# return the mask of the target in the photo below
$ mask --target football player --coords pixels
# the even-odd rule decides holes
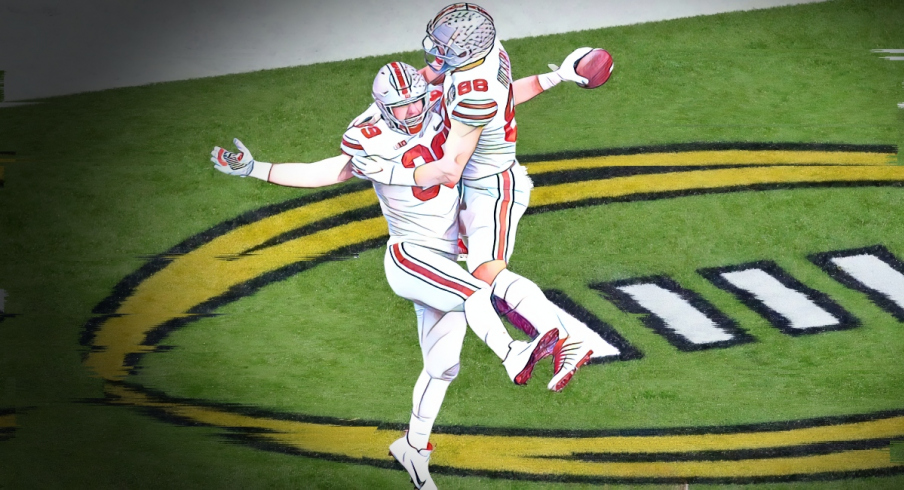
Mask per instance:
[[[571,53],[557,71],[512,82],[510,58],[496,36],[493,19],[485,10],[475,4],[459,3],[444,8],[428,24],[423,46],[428,58],[425,73],[443,80],[443,103],[446,124],[450,130],[442,157],[424,165],[399,168],[391,161],[375,156],[355,156],[352,161],[358,171],[377,182],[425,188],[462,183],[463,191],[460,219],[467,241],[468,254],[467,267],[475,277],[492,285],[494,295],[502,299],[542,335],[552,328],[561,328],[565,333],[554,348],[554,375],[547,387],[559,392],[567,385],[578,368],[589,360],[594,351],[574,333],[588,331],[587,327],[551,303],[535,283],[507,269],[507,265],[514,247],[517,226],[528,205],[532,182],[516,158],[517,125],[515,119],[515,105],[566,80],[586,85],[587,80],[574,72],[575,62],[592,49],[581,48]],[[617,354],[615,347],[604,346],[610,350],[601,355]]]
[[[413,391],[413,408],[407,434],[389,446],[391,453],[408,471],[417,488],[435,488],[428,470],[431,447],[429,436],[449,384],[457,376],[463,338],[468,325],[502,360],[508,376],[517,384],[526,384],[536,363],[551,354],[559,336],[559,329],[551,328],[530,342],[516,341],[511,338],[499,319],[491,302],[492,287],[463,270],[455,261],[458,251],[460,194],[456,185],[437,185],[424,188],[393,185],[374,181],[374,185],[390,234],[384,264],[387,280],[396,294],[413,302],[418,322],[418,332],[424,366]],[[210,157],[216,169],[231,175],[255,177],[276,184],[298,187],[319,187],[346,181],[356,173],[351,158],[377,155],[393,162],[397,169],[412,168],[443,157],[449,125],[440,112],[432,110],[441,97],[442,91],[428,89],[427,83],[414,67],[394,61],[381,68],[373,84],[373,95],[382,118],[374,125],[347,129],[340,146],[341,155],[309,164],[277,164],[255,161],[241,141],[234,140],[238,153],[215,147]]]

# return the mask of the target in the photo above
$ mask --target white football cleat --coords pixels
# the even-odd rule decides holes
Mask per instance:
[[[437,488],[430,475],[428,470],[428,466],[433,447],[431,443],[428,443],[428,448],[419,450],[411,446],[408,442],[406,435],[392,443],[389,447],[390,455],[394,457],[407,471],[416,489],[431,490],[436,490]]]
[[[538,361],[553,354],[553,349],[558,340],[559,334],[558,329],[552,329],[530,342],[514,341],[510,344],[509,351],[503,363],[510,378],[516,385],[525,385],[530,378],[534,367]]]
[[[582,341],[572,341],[568,338],[558,340],[553,350],[553,361],[555,373],[548,386],[551,391],[559,392],[565,388],[572,378],[576,371],[590,359],[594,351]]]

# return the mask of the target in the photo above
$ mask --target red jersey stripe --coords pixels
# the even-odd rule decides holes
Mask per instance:
[[[362,145],[355,143],[354,143],[346,139],[342,139],[342,144],[350,148],[357,150],[364,150]]]
[[[492,101],[488,103],[477,104],[465,102],[460,102],[459,107],[470,109],[488,109],[497,107],[497,103]]]
[[[479,121],[488,121],[492,119],[496,115],[498,111],[494,111],[490,114],[477,116],[473,115],[459,113],[458,111],[453,111],[452,116],[458,118]]]

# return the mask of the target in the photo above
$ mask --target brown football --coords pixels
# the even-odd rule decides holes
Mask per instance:
[[[578,60],[575,66],[576,73],[584,78],[588,79],[588,84],[584,85],[578,84],[579,87],[590,89],[596,88],[606,83],[610,77],[615,64],[610,54],[605,50],[597,48],[589,52]]]

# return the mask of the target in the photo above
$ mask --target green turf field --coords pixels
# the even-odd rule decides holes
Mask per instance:
[[[840,284],[810,260],[811,254],[879,245],[904,260],[902,168],[894,147],[904,145],[903,62],[884,61],[870,49],[901,48],[904,5],[892,0],[830,2],[507,41],[516,78],[541,71],[579,45],[604,46],[617,61],[613,79],[595,92],[563,85],[518,108],[519,153],[536,180],[535,210],[521,222],[512,269],[565,296],[626,340],[643,357],[588,366],[561,395],[545,391],[548,360],[527,388],[512,387],[489,351],[472,335],[466,336],[460,376],[451,386],[437,423],[436,480],[440,488],[662,488],[754,485],[758,488],[902,488],[902,466],[877,465],[875,455],[904,435],[904,325],[862,293]],[[0,109],[0,152],[4,185],[0,190],[0,287],[9,293],[0,332],[0,488],[198,487],[223,488],[408,488],[408,478],[379,453],[407,421],[412,387],[421,367],[410,304],[394,296],[383,278],[381,235],[358,216],[340,213],[365,207],[344,202],[365,186],[350,184],[323,194],[223,176],[209,167],[209,150],[239,136],[260,161],[311,161],[335,155],[346,123],[367,105],[374,71],[393,59],[419,64],[420,52],[52,98],[35,105]],[[650,276],[666,276],[701,296],[753,339],[725,348],[683,352],[590,285]],[[827,295],[859,321],[856,328],[791,337],[701,275],[699,269],[772,261],[795,279]],[[637,188],[628,195],[598,194],[619,180],[593,169],[561,171],[561,157],[687,154],[706,149],[700,177],[686,168],[658,174],[632,167]],[[311,261],[315,232],[234,261],[220,260],[301,225],[300,213],[326,202],[319,231],[334,236],[326,256],[348,260]],[[822,152],[814,161],[744,166],[718,162],[717,151],[760,149],[759,158],[779,158],[772,151]],[[493,467],[497,453],[566,444],[569,457],[513,456],[511,466]],[[145,347],[125,337],[128,332],[151,333]],[[874,163],[859,166],[841,160],[845,151]],[[555,469],[542,475],[533,469],[542,462]],[[803,168],[811,178],[782,177]]]

